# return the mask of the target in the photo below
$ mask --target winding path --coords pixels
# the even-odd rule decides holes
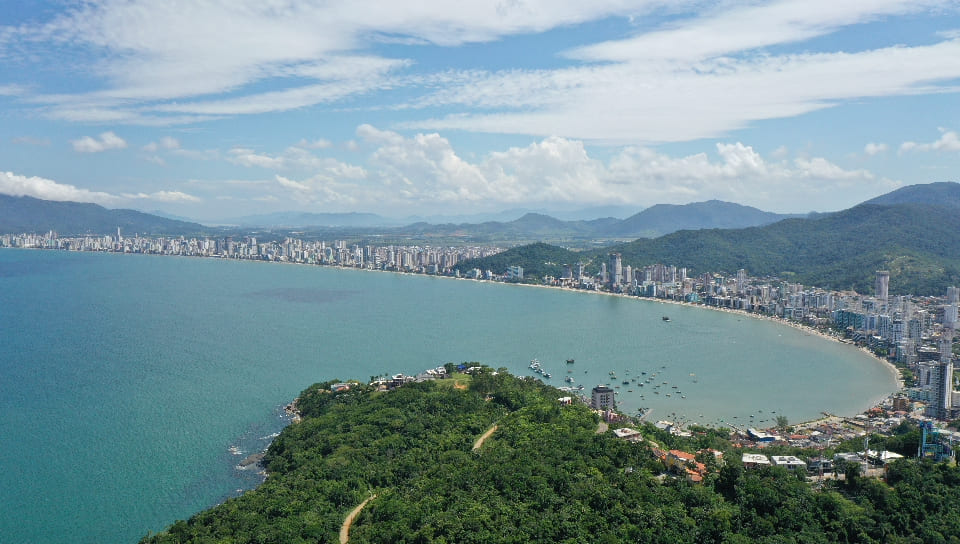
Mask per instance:
[[[359,514],[369,501],[373,500],[378,495],[374,494],[369,497],[362,502],[349,513],[342,524],[339,534],[339,540],[340,544],[346,544],[349,539],[349,531],[352,524],[357,515]]]
[[[494,424],[477,439],[473,445],[472,450],[473,452],[479,449],[487,438],[488,438],[498,429],[498,425]]]

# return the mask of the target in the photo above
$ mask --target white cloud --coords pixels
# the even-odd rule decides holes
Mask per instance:
[[[316,155],[296,145],[274,155],[248,147],[231,149],[226,158],[235,164],[270,172],[270,177],[250,180],[194,181],[192,187],[211,200],[227,192],[243,202],[272,196],[289,207],[335,210],[373,209],[395,213],[454,213],[472,210],[494,210],[517,206],[577,206],[619,204],[646,206],[658,203],[685,203],[714,199],[732,201],[782,213],[845,208],[863,200],[865,195],[879,194],[896,188],[900,183],[876,175],[866,169],[850,169],[819,156],[799,156],[788,160],[786,152],[768,159],[743,142],[718,143],[707,152],[675,156],[648,147],[630,146],[602,156],[594,155],[582,141],[554,136],[477,156],[458,151],[448,139],[436,133],[403,134],[363,124],[356,129],[359,152],[364,153],[363,167]]]
[[[238,147],[230,150],[226,160],[242,166],[286,171],[290,170],[310,173],[323,172],[340,177],[351,178],[363,178],[366,174],[362,167],[346,164],[331,158],[319,157],[300,146],[294,146],[287,148],[281,155],[272,155],[264,153],[259,153],[249,148]]]
[[[297,144],[298,147],[309,149],[324,149],[329,148],[333,145],[331,141],[326,139],[321,138],[311,141],[306,140],[308,139],[301,139]]]
[[[5,84],[0,86],[0,96],[18,96],[23,95],[27,93],[27,89],[25,86],[13,84]]]
[[[0,172],[0,193],[15,196],[28,196],[45,200],[95,203],[107,206],[119,206],[134,200],[150,200],[160,202],[199,202],[200,198],[178,191],[171,191],[163,190],[150,193],[123,193],[119,195],[79,188],[73,185],[60,183],[46,178],[19,175],[11,172]]]
[[[888,152],[888,145],[884,143],[879,143],[869,142],[864,146],[864,151],[867,155],[872,156]]]
[[[940,42],[918,46],[892,46],[863,51],[796,54],[770,53],[765,48],[796,44],[850,27],[888,18],[954,11],[954,4],[931,0],[883,0],[838,2],[831,0],[781,0],[767,3],[642,0],[554,0],[445,2],[434,0],[399,6],[376,1],[256,1],[167,3],[144,0],[103,0],[82,3],[45,24],[5,28],[6,42],[28,51],[33,42],[96,51],[101,54],[93,68],[103,87],[87,93],[24,96],[47,117],[82,122],[164,125],[201,122],[226,116],[270,113],[344,101],[365,94],[403,88],[402,104],[376,106],[414,110],[432,105],[457,110],[455,115],[413,121],[401,126],[425,130],[452,128],[495,133],[531,134],[630,144],[722,137],[757,120],[795,116],[853,99],[946,91],[945,85],[960,76],[960,38],[949,32],[939,34]],[[405,43],[450,47],[567,27],[611,17],[627,17],[641,22],[631,37],[586,45],[565,53],[585,63],[556,69],[511,69],[494,73],[442,69],[410,74],[416,60],[370,55],[372,44]],[[644,19],[651,13],[670,17]]]
[[[933,151],[938,152],[942,151],[953,152],[960,151],[960,137],[956,131],[948,130],[944,128],[940,128],[941,136],[938,140],[928,143],[918,143],[910,141],[903,142],[900,147],[899,152],[904,153],[913,151],[920,152],[928,152]]]
[[[169,203],[176,202],[201,202],[200,198],[178,191],[158,191],[151,193],[123,193],[121,196],[126,199],[137,200],[150,200]]]
[[[141,148],[145,151],[150,152],[155,152],[160,149],[169,150],[173,150],[180,149],[180,142],[175,138],[167,136],[163,136],[158,142],[151,142]]]
[[[100,134],[98,138],[87,136],[71,141],[74,150],[78,152],[89,153],[94,153],[117,149],[122,149],[127,147],[127,142],[112,132],[108,131]]]
[[[641,34],[630,38],[599,43],[574,49],[567,54],[574,58],[596,61],[641,62],[679,61],[691,62],[763,47],[797,42],[834,32],[840,27],[872,21],[885,16],[909,14],[936,6],[942,2],[927,0],[882,0],[837,2],[833,0],[782,0],[761,4],[733,5],[704,17],[682,20],[665,29]]]
[[[8,172],[0,172],[0,193],[15,196],[28,196],[41,199],[59,201],[71,201],[104,204],[111,204],[117,202],[117,196],[106,193],[77,188],[72,185],[59,183],[49,179],[33,176],[29,177]]]
[[[457,106],[488,110],[494,113],[455,114],[444,117],[404,123],[400,127],[424,130],[453,129],[497,133],[552,135],[591,140],[598,143],[670,142],[719,137],[759,120],[791,117],[833,106],[845,100],[933,92],[938,90],[935,84],[960,77],[960,41],[947,41],[926,46],[894,47],[851,53],[813,53],[781,56],[725,57],[689,63],[618,63],[565,68],[549,71],[471,72],[463,83],[453,85],[428,97],[423,103],[433,106]]]
[[[364,192],[375,186],[379,200],[399,206],[418,207],[440,202],[455,206],[481,201],[490,206],[555,203],[599,204],[624,203],[647,205],[658,203],[681,203],[716,198],[748,204],[775,211],[796,211],[814,209],[839,209],[858,202],[863,194],[873,194],[896,187],[898,183],[878,177],[866,170],[848,170],[821,157],[801,157],[788,161],[767,161],[751,147],[739,142],[717,144],[715,160],[705,153],[674,157],[643,147],[626,147],[606,161],[592,157],[582,142],[553,136],[528,145],[490,153],[473,163],[459,155],[448,140],[436,134],[420,134],[410,137],[364,125],[357,128],[357,136],[371,148]]]

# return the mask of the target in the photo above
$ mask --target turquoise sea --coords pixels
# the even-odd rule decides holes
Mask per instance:
[[[763,420],[783,413],[793,422],[818,417],[821,411],[850,415],[864,409],[896,388],[894,378],[883,365],[853,348],[774,323],[739,315],[616,297],[430,277],[303,266],[191,258],[17,250],[0,251],[0,541],[18,543],[128,543],[257,484],[257,474],[235,468],[242,456],[261,450],[284,424],[281,407],[312,383],[333,378],[364,379],[383,373],[413,373],[451,361],[479,361],[527,375],[529,360],[538,358],[559,386],[568,375],[588,389],[599,382],[620,385],[619,403],[625,412],[651,407],[651,419],[672,418],[713,423]],[[657,371],[661,395],[621,382]]]

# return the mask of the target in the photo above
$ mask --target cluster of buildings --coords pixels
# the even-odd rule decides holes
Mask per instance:
[[[560,277],[543,278],[546,284],[562,287],[613,292],[628,295],[659,298],[747,312],[784,319],[824,330],[870,349],[910,370],[918,380],[907,384],[909,399],[925,403],[929,417],[945,420],[960,418],[960,391],[955,391],[953,336],[958,323],[960,288],[950,286],[943,297],[890,296],[888,271],[877,271],[873,296],[849,291],[831,291],[767,277],[750,277],[743,268],[731,275],[708,273],[690,276],[688,269],[659,263],[638,268],[623,264],[620,253],[610,253],[595,275],[585,273],[585,264],[563,265]],[[61,237],[55,233],[0,235],[0,247],[18,247],[248,259],[456,276],[461,274],[453,268],[464,260],[491,256],[504,250],[498,247],[478,246],[363,245],[287,238],[282,242],[257,240],[255,236],[207,238],[123,236],[118,228],[116,235]],[[516,264],[499,273],[475,269],[465,272],[467,278],[501,281],[523,281],[524,269]]]
[[[949,287],[943,297],[890,296],[889,291],[889,271],[876,271],[874,294],[865,296],[851,291],[832,291],[769,278],[750,277],[742,268],[731,277],[707,272],[691,278],[686,268],[657,264],[635,269],[622,263],[620,254],[611,253],[597,276],[584,275],[582,262],[574,266],[564,265],[561,278],[548,278],[548,282],[557,286],[607,291],[642,297],[651,297],[759,314],[817,328],[867,348],[911,371],[917,381],[906,385],[909,399],[926,403],[928,417],[944,420],[960,419],[960,391],[955,390],[959,383],[955,373],[954,332],[958,325],[958,308],[960,304],[960,288]]]
[[[60,237],[54,232],[34,234],[0,235],[0,247],[38,248],[80,251],[131,253],[240,259],[337,266],[429,274],[455,274],[453,267],[461,261],[489,256],[501,252],[503,248],[484,246],[456,246],[442,247],[411,245],[391,245],[349,244],[343,240],[330,242],[288,238],[281,242],[259,240],[254,236],[211,238],[123,236],[119,229],[115,235],[72,237]],[[523,279],[522,268],[516,267],[514,279]]]

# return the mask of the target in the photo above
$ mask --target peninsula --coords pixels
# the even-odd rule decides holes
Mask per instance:
[[[862,454],[868,470],[855,460],[859,439],[812,450],[769,443],[763,450],[733,447],[739,439],[726,430],[692,427],[686,436],[621,417],[611,419],[610,430],[597,432],[600,416],[584,403],[569,403],[558,390],[531,378],[522,378],[475,364],[472,373],[391,388],[356,382],[330,381],[309,386],[295,404],[303,420],[286,428],[270,447],[263,461],[270,475],[261,487],[143,539],[142,543],[205,542],[337,542],[348,518],[349,542],[544,542],[629,541],[652,542],[883,542],[949,538],[960,520],[960,468],[930,459],[906,459],[920,431],[906,422],[887,437],[871,437],[871,447],[885,455]],[[473,445],[496,424],[496,430],[476,449]],[[869,476],[883,474],[885,483]]]

